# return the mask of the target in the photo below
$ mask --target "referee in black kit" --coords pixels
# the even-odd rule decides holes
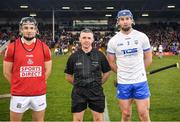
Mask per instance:
[[[72,99],[72,105],[73,121],[83,121],[83,117],[85,110],[87,106],[91,109],[94,121],[103,121],[103,114],[105,106],[105,97],[103,92],[102,83],[103,85],[109,76],[109,71],[111,70],[108,62],[104,54],[96,49],[93,48],[92,45],[94,38],[93,32],[89,29],[85,29],[81,31],[79,39],[81,45],[81,49],[80,49],[71,55],[68,60],[67,63],[65,71],[66,75],[66,79],[72,84],[73,84],[73,88],[71,97]]]

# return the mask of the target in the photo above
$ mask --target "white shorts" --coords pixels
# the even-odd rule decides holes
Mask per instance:
[[[46,100],[46,95],[41,95],[43,96],[29,96],[31,97],[27,96],[11,96],[10,106],[10,110],[17,113],[23,113],[30,108],[31,109],[34,111],[41,111],[45,109],[47,105]]]

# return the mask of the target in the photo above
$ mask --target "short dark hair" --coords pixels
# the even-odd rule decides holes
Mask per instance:
[[[80,33],[80,34],[83,33],[92,33],[93,34],[92,30],[91,30],[87,28],[83,29]]]

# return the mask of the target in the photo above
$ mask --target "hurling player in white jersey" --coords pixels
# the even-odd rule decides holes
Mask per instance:
[[[113,71],[118,74],[117,75],[117,97],[119,101],[119,105],[122,113],[122,121],[130,121],[131,119],[132,102],[135,101],[137,108],[138,113],[140,121],[150,121],[149,113],[150,103],[150,93],[147,80],[146,73],[145,69],[151,64],[152,60],[152,53],[151,48],[148,37],[143,33],[133,29],[132,26],[134,23],[133,16],[130,10],[122,10],[118,12],[117,19],[117,23],[120,28],[120,32],[119,32],[114,36],[109,41],[107,50],[109,63],[111,67],[112,71]]]

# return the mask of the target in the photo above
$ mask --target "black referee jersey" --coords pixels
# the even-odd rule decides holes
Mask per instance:
[[[64,72],[71,75],[74,75],[74,85],[85,85],[91,82],[97,81],[95,82],[101,82],[102,76],[101,72],[102,73],[105,73],[110,71],[111,69],[107,60],[104,54],[96,49],[93,48],[90,52],[86,53],[81,49],[80,49],[71,55],[68,59],[65,70]]]

